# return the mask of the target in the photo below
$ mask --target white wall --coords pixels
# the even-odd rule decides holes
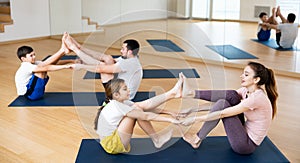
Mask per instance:
[[[50,35],[49,12],[49,4],[48,0],[10,0],[11,10],[11,16],[13,20],[13,25],[9,25],[5,26],[5,31],[4,33],[0,33],[0,42],[5,41],[15,40],[29,38],[48,36]]]
[[[270,6],[271,10],[273,8],[271,7],[276,7],[276,0],[240,0],[240,20],[247,21],[252,21],[257,22],[258,20],[258,18],[255,18],[254,15],[254,6]]]
[[[11,15],[14,22],[13,25],[9,25],[5,26],[5,32],[0,34],[0,42],[39,37],[61,34],[65,31],[72,33],[78,33],[82,32],[82,23],[81,16],[90,16],[92,20],[96,20],[101,24],[111,24],[129,21],[145,20],[154,19],[167,18],[167,10],[174,11],[178,0],[125,0],[127,1],[119,0],[10,0],[11,8]],[[276,0],[241,0],[240,20],[251,21],[258,21],[258,19],[254,17],[254,6],[268,6],[272,7],[276,5]]]
[[[112,24],[119,23],[120,21],[120,14],[121,10],[120,6],[121,6],[120,0],[82,0],[82,16],[85,16],[90,17],[91,20],[98,23],[99,25],[108,24]]]
[[[176,13],[177,11],[177,17],[183,18],[187,18],[190,17],[190,0],[177,0],[177,8]]]
[[[65,31],[69,32],[70,33],[81,33],[82,31],[82,19],[81,12],[82,14],[81,0],[49,0],[50,10],[50,17],[51,31],[51,35],[56,35],[61,34]]]
[[[119,0],[82,0],[82,4],[83,10],[82,9],[83,16],[87,16],[91,18],[91,20],[97,22],[101,25],[116,24],[116,23],[142,20],[161,19],[167,18],[168,0],[125,0],[127,1]]]

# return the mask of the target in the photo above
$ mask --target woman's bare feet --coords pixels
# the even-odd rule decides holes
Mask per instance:
[[[182,97],[185,98],[192,97],[192,99],[195,95],[195,92],[190,86],[185,76],[183,74],[183,84],[182,93]]]
[[[173,129],[170,130],[166,132],[168,133],[166,133],[162,135],[158,135],[158,138],[154,139],[152,139],[155,147],[158,148],[160,148],[171,139],[173,131]]]
[[[199,148],[200,145],[202,141],[201,140],[196,134],[190,134],[188,133],[184,135],[183,138],[187,143],[188,143],[195,149]]]
[[[182,73],[183,72],[179,73],[179,79],[175,85],[169,92],[170,96],[174,98],[178,98],[182,97],[182,93],[183,79]]]

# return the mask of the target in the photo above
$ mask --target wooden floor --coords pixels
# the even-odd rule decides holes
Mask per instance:
[[[300,141],[298,135],[300,131],[299,111],[300,83],[299,52],[279,52],[251,41],[250,39],[255,37],[256,23],[218,22],[209,22],[168,20],[118,25],[104,27],[104,32],[98,32],[73,36],[87,47],[110,54],[120,54],[119,50],[122,40],[129,38],[138,39],[142,46],[140,57],[143,68],[195,68],[200,75],[201,79],[188,79],[201,89],[234,89],[239,88],[242,69],[249,60],[227,60],[204,47],[208,44],[231,44],[258,57],[255,61],[260,62],[275,70],[279,92],[278,113],[267,135],[291,162],[300,162]],[[20,63],[16,55],[16,50],[19,46],[28,45],[34,47],[38,59],[42,59],[58,50],[61,43],[58,35],[51,38],[22,42],[15,42],[7,44],[0,44],[0,58],[1,64],[0,69],[1,87],[0,96],[1,100],[0,121],[0,162],[74,162],[82,139],[97,137],[93,129],[93,121],[98,107],[7,107],[17,96],[14,81],[14,75]],[[104,91],[99,81],[82,79],[85,71],[62,70],[57,72],[49,72],[50,80],[45,91],[52,92],[66,92],[85,91],[89,92]],[[178,53],[160,53],[155,51],[147,44],[146,39],[170,39],[183,48],[186,52]],[[139,91],[155,91],[159,94],[169,89],[176,83],[176,79],[143,79]],[[199,100],[176,99],[166,103],[162,108],[175,111],[204,102]],[[174,128],[174,136],[181,136],[174,125],[154,122],[154,126],[157,131],[162,131],[165,127]],[[225,135],[223,127],[220,123],[210,135]],[[134,137],[147,137],[140,128],[136,127],[134,133]],[[198,123],[186,129],[195,132],[201,127],[202,123]]]

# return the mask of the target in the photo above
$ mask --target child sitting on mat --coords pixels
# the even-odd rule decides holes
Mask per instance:
[[[60,49],[53,55],[48,58],[44,61],[35,61],[35,53],[32,47],[27,46],[23,46],[18,48],[17,53],[18,58],[22,61],[21,65],[17,71],[15,75],[15,82],[17,90],[17,94],[19,95],[23,95],[27,98],[31,100],[37,100],[42,98],[44,94],[45,90],[45,87],[49,79],[48,74],[47,76],[47,71],[54,71],[64,69],[68,69],[72,67],[69,65],[55,65],[58,61],[65,53],[64,53],[66,49],[64,45],[64,43],[62,43],[62,45]],[[63,40],[65,36],[66,35],[64,35]]]
[[[187,97],[189,96],[195,98],[215,102],[209,110],[209,106],[202,106],[184,110],[181,114],[186,113],[188,114],[195,111],[210,110],[210,113],[200,116],[192,116],[180,121],[185,125],[192,125],[195,121],[204,122],[202,127],[197,134],[185,134],[183,138],[194,148],[198,148],[203,140],[205,139],[212,129],[216,127],[219,121],[222,120],[228,140],[232,148],[236,153],[243,154],[249,154],[254,152],[256,148],[260,145],[266,136],[277,110],[276,101],[278,96],[274,74],[272,70],[259,63],[251,62],[245,67],[243,74],[241,76],[241,88],[237,90],[198,90],[190,89],[184,80],[182,97]],[[244,116],[246,117],[246,121],[244,120]]]
[[[268,23],[276,25],[278,24],[276,20],[276,16],[275,18],[276,12],[276,8],[274,8],[272,9],[272,13],[271,17],[268,17],[268,14],[264,12],[261,12],[259,15],[260,20],[258,24],[257,35],[258,40],[261,41],[265,41],[269,40],[269,39],[271,35],[271,28],[267,27],[266,23]]]
[[[95,119],[95,129],[100,138],[100,143],[104,150],[108,153],[112,154],[125,153],[130,151],[130,142],[133,132],[134,127],[137,122],[142,129],[149,135],[153,142],[156,148],[160,148],[168,141],[169,141],[172,135],[172,130],[167,131],[167,133],[161,135],[157,134],[149,121],[153,121],[170,122],[176,124],[180,122],[172,117],[162,116],[153,112],[159,112],[157,107],[167,101],[174,98],[180,98],[181,96],[182,82],[183,84],[182,74],[181,77],[173,88],[165,93],[146,100],[141,102],[134,103],[128,100],[130,95],[130,92],[124,80],[116,78],[111,80],[107,83],[105,88],[106,98],[106,104],[99,109],[97,115]]]

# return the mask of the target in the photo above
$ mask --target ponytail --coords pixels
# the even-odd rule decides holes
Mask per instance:
[[[269,78],[265,84],[265,88],[269,99],[270,99],[272,106],[273,111],[272,116],[273,119],[277,112],[277,106],[276,102],[278,97],[277,87],[276,85],[275,78],[273,70],[266,68],[268,72],[269,76]]]
[[[106,99],[103,103],[102,105],[98,110],[96,116],[94,120],[94,129],[97,130],[98,126],[98,121],[100,114],[102,110],[110,101],[107,97]]]
[[[257,85],[260,86],[264,85],[267,93],[267,95],[271,103],[273,111],[272,113],[272,117],[273,119],[276,114],[277,110],[276,100],[277,102],[278,95],[277,88],[275,80],[275,78],[273,70],[267,68],[263,65],[259,63],[255,62],[249,62],[248,65],[249,66],[254,70],[255,74],[254,78],[255,77],[259,77],[260,79]]]

